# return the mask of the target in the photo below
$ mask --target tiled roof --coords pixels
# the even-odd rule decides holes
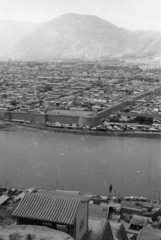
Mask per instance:
[[[148,227],[146,227],[142,229],[139,234],[137,240],[160,240],[161,238],[161,231],[160,229],[156,229]]]
[[[33,193],[27,193],[21,201],[18,206],[15,210],[12,215],[13,217],[26,218],[36,220],[51,222],[55,222],[57,223],[71,225],[74,223],[76,212],[81,201],[80,199],[72,198],[68,198],[55,196],[51,196],[43,194]]]
[[[37,193],[40,193],[52,196],[68,197],[75,197],[79,195],[79,192],[78,191],[74,191],[60,190],[46,191],[48,190],[41,190]]]
[[[89,204],[89,218],[105,218],[106,220],[108,213],[108,207],[106,207],[94,204]]]
[[[74,195],[79,195],[80,193],[80,191],[64,190],[60,190],[58,189],[54,191],[58,193],[63,193],[70,194],[76,196]]]
[[[37,193],[44,194],[50,196],[60,197],[64,197],[67,198],[65,197],[75,198],[81,200],[83,202],[90,201],[92,197],[92,196],[85,195],[81,194],[80,193],[79,191],[75,191],[59,190],[50,191],[44,190],[42,190]]]

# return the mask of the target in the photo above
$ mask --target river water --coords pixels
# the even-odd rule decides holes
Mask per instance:
[[[88,193],[107,195],[110,183],[113,187],[113,195],[130,196],[128,195],[149,197],[153,198],[153,190],[161,190],[161,139],[130,138],[118,137],[96,136],[76,135],[60,133],[46,132],[38,132],[22,131],[10,132],[0,131],[0,184],[5,184],[7,181],[7,186],[26,188],[35,186],[43,188],[54,189],[57,187],[60,189],[77,190]]]

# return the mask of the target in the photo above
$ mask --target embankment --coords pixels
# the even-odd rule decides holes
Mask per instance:
[[[133,132],[135,133],[131,132],[109,132],[93,131],[87,131],[77,130],[61,129],[56,129],[51,131],[58,132],[68,133],[84,135],[102,136],[106,136],[121,137],[125,137],[142,138],[146,138],[161,139],[161,133],[144,132]]]
[[[124,137],[141,138],[148,138],[157,139],[161,139],[161,132],[142,132],[134,131],[136,132],[130,131],[121,132],[113,131],[105,131],[107,132],[101,131],[94,131],[82,129],[75,129],[57,128],[47,127],[43,125],[31,124],[30,125],[26,124],[21,124],[21,129],[26,129],[39,131],[47,131],[61,133],[75,134],[84,135],[101,136],[107,136],[120,137]]]
[[[52,123],[59,122],[62,124],[72,124],[87,125],[91,127],[98,125],[100,122],[100,117],[96,116],[89,116],[69,115],[57,114],[39,113],[32,113],[20,112],[10,111],[0,112],[0,119],[3,120],[11,121],[12,120],[17,120],[30,121],[31,123],[42,124],[46,122]]]

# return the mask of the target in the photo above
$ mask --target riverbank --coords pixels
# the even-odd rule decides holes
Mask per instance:
[[[160,139],[161,137],[161,132],[150,132],[132,131],[101,131],[97,130],[93,131],[86,129],[81,130],[79,129],[70,129],[54,127],[48,127],[43,125],[33,124],[24,124],[22,123],[20,124],[11,123],[0,129],[3,131],[13,131],[20,130],[39,131],[44,131],[60,133],[76,134],[81,135],[103,136],[122,137],[141,138],[145,138]]]

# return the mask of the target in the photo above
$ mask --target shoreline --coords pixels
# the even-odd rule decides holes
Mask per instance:
[[[75,129],[57,128],[53,128],[42,125],[37,125],[29,124],[31,125],[25,124],[16,124],[10,123],[10,126],[7,126],[3,128],[1,128],[1,131],[15,131],[20,130],[39,131],[44,131],[60,133],[76,134],[80,135],[99,136],[103,136],[122,137],[143,138],[161,139],[161,132],[147,132],[129,131],[123,131],[125,132],[117,131],[105,131],[107,132],[99,131],[95,131],[85,130]]]

